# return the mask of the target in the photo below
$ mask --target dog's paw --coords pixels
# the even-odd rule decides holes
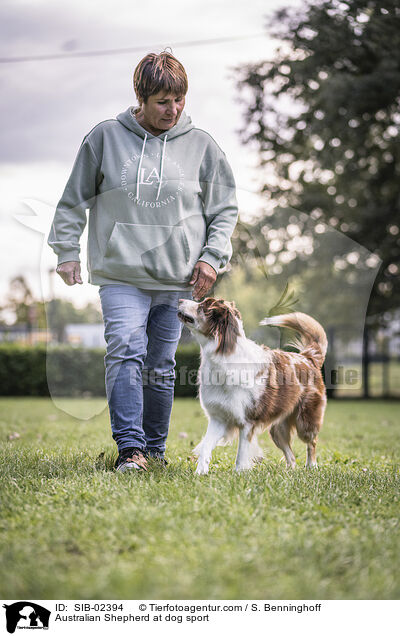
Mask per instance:
[[[208,473],[209,469],[209,467],[205,465],[199,464],[196,469],[195,473],[198,475],[204,475]]]
[[[250,470],[252,467],[252,465],[248,464],[244,465],[235,465],[235,471],[238,472],[244,472]]]
[[[195,457],[196,461],[198,459],[201,453],[201,444],[198,444],[197,446],[190,450],[191,454],[191,455]]]

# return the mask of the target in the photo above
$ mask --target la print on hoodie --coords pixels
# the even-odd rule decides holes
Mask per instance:
[[[193,288],[188,284],[197,260],[205,261],[218,271],[226,265],[232,255],[231,236],[238,217],[234,178],[224,153],[208,133],[194,127],[189,116],[183,111],[177,124],[156,137],[138,124],[131,107],[114,118],[98,124],[84,137],[63,194],[57,206],[48,242],[58,256],[58,264],[68,261],[79,261],[79,240],[86,224],[86,209],[89,208],[88,263],[89,283],[100,285],[115,282],[131,284],[144,289],[188,290]]]

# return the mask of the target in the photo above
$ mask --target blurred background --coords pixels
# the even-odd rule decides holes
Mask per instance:
[[[81,241],[84,286],[67,287],[55,273],[56,258],[46,242],[55,208],[64,188],[83,137],[97,124],[136,103],[131,81],[134,68],[145,54],[169,46],[188,71],[189,87],[185,109],[197,126],[208,131],[225,151],[236,178],[240,218],[233,237],[234,255],[226,272],[219,279],[212,293],[234,301],[242,314],[247,336],[270,346],[284,346],[286,335],[258,326],[263,316],[300,309],[318,319],[326,329],[330,345],[324,371],[329,397],[400,397],[400,148],[400,8],[395,0],[303,1],[216,1],[163,3],[158,0],[136,9],[128,0],[78,3],[23,2],[19,0],[0,4],[0,73],[3,96],[0,106],[2,113],[0,232],[0,391],[2,395],[104,396],[104,342],[98,288],[86,283],[86,230]],[[197,368],[198,349],[185,329],[177,352],[177,368]],[[195,395],[195,382],[177,382],[176,395]]]

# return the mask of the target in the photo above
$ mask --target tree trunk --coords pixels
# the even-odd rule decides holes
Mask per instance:
[[[369,327],[365,323],[363,335],[362,352],[362,377],[363,393],[363,397],[367,399],[370,397],[369,386],[369,366],[370,362],[369,347]]]

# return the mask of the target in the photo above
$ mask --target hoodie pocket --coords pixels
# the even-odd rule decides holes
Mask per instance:
[[[190,279],[191,273],[190,262],[190,250],[183,226],[147,225],[116,222],[107,245],[103,263],[104,272],[110,274],[114,277],[148,279],[150,278],[162,282],[185,282]]]

